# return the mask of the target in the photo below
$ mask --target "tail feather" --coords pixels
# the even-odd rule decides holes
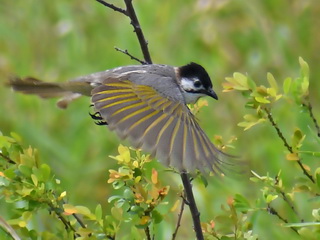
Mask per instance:
[[[85,82],[76,81],[72,81],[64,83],[52,83],[44,82],[35,78],[29,77],[22,79],[18,77],[14,77],[9,80],[8,85],[12,87],[13,90],[26,94],[31,94],[36,95],[42,98],[54,98],[58,97],[62,98],[58,101],[57,106],[61,108],[66,108],[70,102],[71,102],[82,95],[90,96],[92,88],[89,83]]]
[[[29,77],[22,79],[18,77],[15,77],[10,79],[8,85],[12,87],[13,90],[24,93],[25,94],[32,94],[37,95],[43,98],[47,98],[62,97],[71,92],[62,88],[59,84],[60,83],[49,83],[30,77]]]

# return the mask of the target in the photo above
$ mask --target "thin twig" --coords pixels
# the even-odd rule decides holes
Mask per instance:
[[[284,146],[287,148],[290,153],[293,153],[292,147],[289,145],[286,139],[283,135],[281,131],[274,120],[270,111],[266,108],[264,109],[267,114],[268,118],[272,125],[275,129],[276,130],[278,135],[283,142]]]
[[[124,1],[126,5],[126,11],[127,15],[131,20],[131,24],[133,27],[137,37],[139,41],[140,47],[143,54],[145,60],[148,64],[152,64],[152,62],[150,54],[148,48],[148,43],[145,38],[139,22],[135,12],[134,8],[132,4],[132,0],[124,0]]]
[[[317,136],[320,137],[320,128],[318,124],[317,120],[314,115],[313,113],[313,109],[311,104],[309,100],[310,99],[306,99],[307,103],[303,103],[303,106],[306,107],[309,113],[310,117],[312,120],[314,124],[317,131]]]
[[[126,6],[126,10],[125,10],[114,5],[106,2],[103,0],[96,0],[96,1],[113,10],[121,13],[130,18],[131,22],[130,23],[133,27],[139,42],[140,47],[145,61],[141,61],[137,59],[139,58],[134,57],[130,54],[126,53],[127,49],[123,52],[133,59],[138,61],[143,64],[152,64],[152,62],[148,47],[148,43],[145,38],[138,19],[135,12],[134,8],[132,4],[132,0],[124,0]]]
[[[299,219],[300,217],[298,212],[295,208],[295,207],[292,202],[286,195],[284,191],[282,191],[280,186],[279,185],[279,176],[278,174],[275,178],[275,185],[279,188],[276,188],[276,192],[277,191],[281,194],[282,198],[289,206],[295,214],[296,214]],[[299,220],[302,222],[304,222],[304,220],[302,219]]]
[[[283,191],[280,191],[280,195],[281,194],[283,199],[289,206],[292,210],[297,216],[299,218],[300,218],[299,214],[295,208],[293,204],[288,198]],[[300,222],[304,222],[304,219],[300,219]]]
[[[72,215],[76,220],[82,228],[86,228],[86,226],[82,221],[77,214],[73,213]]]
[[[64,225],[66,229],[71,229],[69,230],[73,231],[75,236],[78,236],[78,234],[76,234],[76,230],[75,229],[68,220],[64,218],[64,217],[57,209],[52,203],[48,202],[48,206],[49,205],[51,211],[53,211],[62,222]]]
[[[125,50],[121,49],[117,47],[115,47],[115,51],[116,50],[128,56],[133,60],[137,61],[141,64],[143,65],[148,64],[148,63],[142,60],[141,60],[129,53],[127,49]]]
[[[193,220],[194,230],[196,233],[197,240],[202,240],[204,239],[201,227],[200,220],[200,214],[197,208],[192,189],[191,181],[190,180],[187,173],[185,172],[181,172],[181,174],[180,174],[184,187],[186,198],[187,196],[188,203],[192,217]]]
[[[10,235],[11,238],[15,240],[21,240],[21,239],[13,228],[0,216],[0,227],[9,235]]]
[[[174,233],[172,235],[172,240],[175,240],[179,229],[181,225],[181,222],[184,209],[185,204],[185,200],[183,196],[181,196],[182,200],[182,201],[179,214],[178,215],[178,219]]]
[[[294,153],[292,148],[288,143],[286,139],[283,135],[281,131],[278,126],[274,120],[270,111],[266,108],[264,108],[264,109],[267,114],[267,116],[272,125],[275,129],[276,130],[278,135],[283,142],[284,145],[290,153]],[[300,167],[305,175],[314,183],[315,183],[315,180],[314,180],[312,175],[309,174],[301,162],[301,159],[300,159],[296,161]]]
[[[86,226],[77,214],[73,213],[72,215],[76,220],[82,228],[86,228]],[[63,204],[67,204],[66,203],[63,199],[62,202]]]
[[[289,222],[279,214],[270,204],[268,204],[268,208],[267,211],[271,214],[277,216],[282,222],[287,223]],[[298,232],[296,228],[292,227],[290,227],[296,234],[301,235]]]
[[[98,2],[109,8],[113,10],[121,13],[127,16],[127,14],[126,10],[118,7],[112,4],[108,3],[103,0],[95,0]]]
[[[0,156],[4,158],[6,160],[7,160],[8,163],[15,164],[15,162],[10,158],[6,156],[0,152]]]

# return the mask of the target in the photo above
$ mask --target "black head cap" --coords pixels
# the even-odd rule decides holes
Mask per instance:
[[[180,75],[183,79],[183,77],[188,78],[197,77],[201,82],[204,88],[207,89],[212,88],[212,83],[210,78],[208,74],[204,68],[200,65],[193,62],[190,63],[181,67],[180,68]]]

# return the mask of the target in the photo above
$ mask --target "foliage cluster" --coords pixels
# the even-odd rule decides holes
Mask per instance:
[[[86,206],[74,205],[67,202],[67,192],[61,188],[60,182],[51,171],[50,167],[39,160],[38,151],[32,147],[24,148],[18,135],[13,133],[9,136],[0,135],[0,162],[1,166],[0,177],[0,186],[1,196],[5,199],[7,206],[15,209],[7,222],[10,226],[5,225],[2,219],[2,237],[7,232],[13,239],[15,231],[9,226],[14,227],[23,239],[92,239],[114,239],[118,236],[152,239],[158,231],[159,226],[165,219],[176,226],[172,231],[171,238],[175,239],[178,235],[185,204],[187,204],[182,190],[177,189],[173,191],[158,177],[159,171],[154,166],[149,155],[144,155],[140,151],[120,145],[118,149],[119,155],[110,157],[116,160],[119,166],[116,170],[110,168],[108,182],[116,192],[107,200],[112,206],[109,213],[104,214],[99,203],[92,211]],[[276,177],[271,177],[269,174],[262,176],[252,170],[251,182],[261,188],[261,196],[254,200],[240,194],[235,194],[227,200],[226,204],[221,206],[222,213],[212,216],[210,221],[202,223],[202,228],[207,239],[248,239],[252,240],[262,238],[254,230],[255,226],[254,215],[258,212],[264,211],[280,219],[280,228],[288,228],[298,236],[305,239],[316,239],[320,237],[320,210],[319,206],[320,168],[314,168],[302,162],[302,155],[311,155],[316,162],[320,153],[313,150],[301,150],[306,141],[315,141],[319,142],[317,121],[314,117],[308,95],[309,77],[309,68],[306,62],[300,57],[301,75],[296,79],[286,78],[281,89],[272,74],[268,73],[267,78],[270,86],[259,86],[248,76],[236,72],[233,77],[227,78],[224,85],[225,91],[240,91],[247,100],[246,107],[255,113],[243,115],[245,120],[238,125],[247,130],[258,124],[269,122],[283,142],[285,155],[281,160],[287,160],[299,166],[289,184],[283,181],[281,174],[284,169],[280,169]],[[287,141],[271,113],[275,104],[286,104],[287,101],[293,101],[310,114],[314,126],[311,138],[297,128],[293,131],[291,142]],[[62,221],[59,228],[41,231],[36,220],[36,216],[40,210],[46,210],[51,221]],[[301,212],[297,198],[303,198],[309,205],[307,212]],[[207,105],[205,101],[201,101],[191,109],[196,112]],[[205,186],[208,181],[201,176],[200,180]],[[174,214],[178,214],[178,218],[174,221]],[[220,142],[224,141],[220,138],[216,138]],[[172,198],[166,196],[170,193]]]

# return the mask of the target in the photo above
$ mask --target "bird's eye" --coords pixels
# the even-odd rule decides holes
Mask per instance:
[[[201,86],[201,82],[199,81],[195,81],[194,83],[194,87],[199,88]]]

